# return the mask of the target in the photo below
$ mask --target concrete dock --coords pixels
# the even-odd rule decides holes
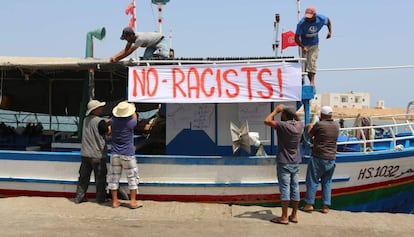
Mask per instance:
[[[316,211],[311,213],[299,212],[298,216],[299,224],[282,225],[272,223],[268,220],[281,215],[281,207],[244,206],[216,204],[143,201],[144,207],[132,210],[128,208],[128,201],[122,201],[120,208],[112,208],[109,201],[106,205],[100,205],[92,201],[74,205],[73,200],[64,198],[24,197],[15,198],[0,198],[0,236],[4,237],[13,236],[40,236],[45,237],[68,236],[120,236],[148,236],[196,237],[200,236],[227,237],[235,236],[239,237],[248,236],[262,237],[271,236],[298,236],[302,237],[321,236],[365,236],[396,236],[401,237],[414,235],[414,214],[403,214],[352,212],[331,210],[327,215]]]

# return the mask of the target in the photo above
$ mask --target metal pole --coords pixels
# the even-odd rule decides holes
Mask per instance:
[[[274,29],[275,33],[275,41],[273,47],[273,49],[275,53],[275,57],[277,57],[278,49],[279,46],[278,33],[279,26],[280,16],[277,12],[275,15]]]
[[[135,19],[134,29],[135,28],[134,30],[137,31],[137,27],[138,29],[137,25],[136,10],[136,2],[137,1],[133,0],[133,2],[132,2],[134,7],[134,11],[133,16]]]
[[[305,62],[307,61],[301,61],[302,71],[302,85],[306,84],[305,83],[305,72],[304,74]],[[301,18],[300,13],[301,15],[300,6],[300,0],[297,0],[297,21],[299,22]],[[303,58],[303,55],[302,50],[299,46],[298,49],[298,54],[300,58]]]

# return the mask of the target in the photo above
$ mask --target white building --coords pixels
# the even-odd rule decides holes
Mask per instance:
[[[314,98],[311,102],[311,108],[319,107],[327,105],[333,108],[350,108],[361,109],[370,108],[370,93],[357,93],[352,91],[348,93],[330,93],[316,94]]]

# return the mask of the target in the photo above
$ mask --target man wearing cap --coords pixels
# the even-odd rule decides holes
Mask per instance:
[[[122,32],[120,39],[127,41],[125,48],[115,55],[110,58],[110,62],[117,62],[133,53],[137,48],[142,47],[146,48],[143,57],[145,59],[150,59],[154,56],[154,52],[158,49],[161,57],[168,58],[169,54],[165,48],[164,36],[158,32],[136,32],[130,27],[125,27]]]
[[[277,166],[277,176],[279,184],[280,194],[282,205],[282,216],[275,218],[270,221],[279,224],[289,224],[289,222],[298,223],[297,215],[298,205],[300,198],[298,175],[299,171],[299,163],[302,161],[299,149],[299,145],[303,132],[304,125],[293,109],[279,104],[264,120],[264,124],[276,129],[277,135],[277,154],[276,158]],[[292,211],[290,216],[288,218],[288,208],[290,200],[292,203]],[[274,117],[281,112],[281,121],[274,120]]]
[[[314,125],[310,124],[306,125],[309,138],[313,139],[312,155],[309,160],[307,168],[306,179],[306,197],[305,199],[306,205],[301,209],[306,212],[310,212],[314,210],[315,197],[318,187],[320,181],[322,189],[322,213],[328,213],[331,202],[331,188],[332,178],[335,168],[335,163],[337,147],[337,141],[339,133],[339,126],[332,118],[332,108],[328,106],[322,106],[320,113],[320,121],[315,123]]]
[[[295,41],[298,46],[302,48],[302,57],[306,58],[305,70],[308,74],[310,85],[314,86],[316,84],[314,82],[317,66],[316,62],[318,57],[319,51],[319,38],[318,33],[325,24],[328,28],[328,32],[326,37],[327,39],[331,38],[332,31],[331,26],[331,22],[329,18],[323,15],[316,13],[316,7],[310,6],[306,8],[305,15],[302,19],[298,22],[295,35]]]
[[[112,207],[117,209],[120,205],[117,195],[117,192],[119,188],[119,182],[123,170],[125,171],[128,182],[128,188],[130,191],[130,208],[135,209],[143,206],[135,200],[136,198],[139,180],[137,162],[135,157],[134,138],[134,129],[137,124],[137,117],[135,104],[122,101],[112,111],[113,116],[110,121],[112,134],[111,147],[110,172],[108,188],[111,190],[112,196]]]
[[[79,171],[79,177],[77,186],[75,199],[74,202],[78,204],[87,201],[85,196],[90,182],[90,178],[92,170],[94,171],[96,186],[96,202],[101,203],[105,202],[106,194],[106,185],[107,165],[106,167],[107,154],[106,135],[110,134],[110,129],[107,125],[106,121],[100,117],[102,113],[102,108],[107,103],[96,100],[90,100],[87,106],[86,116],[83,122],[82,138],[80,156],[81,154],[81,165]]]

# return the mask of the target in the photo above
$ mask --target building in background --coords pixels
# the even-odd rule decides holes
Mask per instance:
[[[330,93],[316,94],[314,98],[311,102],[311,108],[315,109],[316,108],[320,108],[323,104],[323,106],[327,105],[333,108],[346,108],[361,109],[365,109],[370,108],[370,93],[361,93],[352,91],[347,93]],[[384,106],[384,102],[382,100],[382,107]]]

